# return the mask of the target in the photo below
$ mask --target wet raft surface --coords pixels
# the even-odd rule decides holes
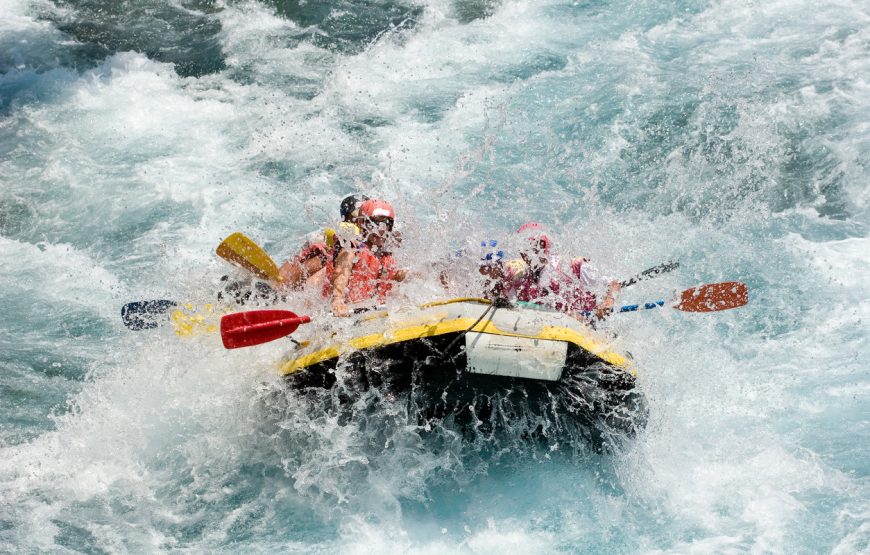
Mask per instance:
[[[647,410],[645,397],[637,387],[637,380],[631,373],[604,361],[580,347],[569,342],[566,363],[557,382],[468,372],[466,352],[459,332],[444,335],[353,352],[343,357],[329,359],[287,376],[289,387],[313,396],[337,387],[340,393],[328,397],[330,403],[348,408],[364,392],[374,389],[380,390],[379,398],[407,404],[407,414],[416,419],[415,425],[426,427],[450,423],[464,433],[495,435],[502,433],[514,434],[519,427],[529,439],[556,440],[583,436],[599,447],[609,440],[631,437],[645,425]]]

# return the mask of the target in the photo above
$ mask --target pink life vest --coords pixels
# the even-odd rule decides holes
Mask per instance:
[[[550,264],[540,272],[532,272],[527,266],[520,276],[516,273],[508,275],[508,282],[505,289],[508,294],[513,293],[518,301],[532,302],[553,308],[555,310],[574,313],[592,311],[597,307],[597,301],[595,295],[587,289],[588,284],[583,283],[582,266],[589,261],[585,258],[577,258],[572,260],[570,273],[563,271],[558,261]]]

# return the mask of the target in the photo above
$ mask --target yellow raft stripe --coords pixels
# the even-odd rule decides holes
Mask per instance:
[[[492,301],[483,298],[475,297],[465,297],[461,298],[456,298],[447,300],[433,301],[425,303],[420,305],[420,308],[426,308],[451,304],[463,302],[476,302],[480,304],[492,304]]]
[[[447,300],[429,302],[419,305],[420,308],[427,308],[463,302],[474,302],[482,304],[491,304],[491,301],[482,298],[472,297],[466,297]],[[390,315],[388,311],[380,311],[364,315],[356,321],[355,325],[357,325],[377,319],[384,318]]]
[[[350,350],[361,350],[379,347],[425,337],[431,337],[468,330],[476,321],[471,318],[459,318],[433,324],[411,326],[355,338],[342,345],[334,345],[307,355],[284,362],[279,368],[279,372],[283,375],[291,374],[299,370],[340,356],[342,352]],[[573,343],[614,366],[628,369],[629,363],[625,358],[617,353],[605,350],[601,344],[571,329],[562,327],[545,326],[537,336],[517,334],[501,330],[490,321],[478,323],[469,331],[480,332],[503,336],[562,341]]]

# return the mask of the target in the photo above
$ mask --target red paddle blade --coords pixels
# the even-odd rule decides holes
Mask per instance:
[[[311,322],[309,316],[297,316],[294,312],[283,310],[259,310],[224,315],[221,320],[221,335],[225,348],[232,349],[265,343],[288,335],[295,331],[300,324]]]
[[[674,307],[680,310],[691,312],[709,312],[725,310],[739,307],[748,303],[748,287],[742,282],[723,282],[721,283],[709,284],[686,290],[682,292],[679,304]]]

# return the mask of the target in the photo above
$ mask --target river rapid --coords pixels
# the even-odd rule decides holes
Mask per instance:
[[[840,0],[618,1],[495,0],[215,1],[0,0],[0,552],[595,553],[856,553],[870,551],[870,372],[870,4]],[[226,352],[214,334],[182,340],[168,328],[131,332],[122,325],[119,308],[127,302],[161,298],[208,303],[229,268],[213,251],[230,232],[243,230],[278,260],[291,255],[307,237],[335,221],[341,198],[360,191],[392,200],[405,243],[396,256],[415,273],[393,303],[417,303],[440,294],[432,265],[480,239],[507,239],[523,221],[543,222],[560,252],[587,256],[606,273],[622,278],[668,260],[680,260],[681,270],[622,291],[621,302],[645,302],[701,283],[740,280],[751,288],[747,307],[707,315],[665,309],[613,316],[606,325],[618,349],[632,352],[651,413],[645,431],[609,452],[599,453],[580,440],[531,445],[518,435],[493,444],[467,440],[447,429],[423,437],[400,408],[382,405],[366,424],[349,424],[285,392],[274,368],[287,343]]]

